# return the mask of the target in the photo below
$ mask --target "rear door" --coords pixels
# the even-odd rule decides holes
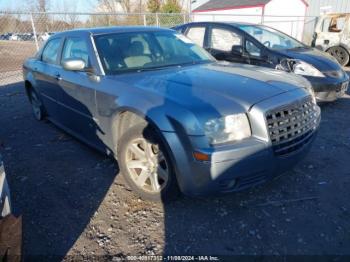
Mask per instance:
[[[37,88],[40,96],[49,116],[53,118],[57,118],[57,106],[58,90],[58,86],[59,54],[62,43],[62,38],[53,38],[48,41],[45,46],[42,52],[33,69],[35,78],[37,83]]]

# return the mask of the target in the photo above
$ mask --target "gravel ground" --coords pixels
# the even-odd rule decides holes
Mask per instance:
[[[36,122],[32,116],[30,106],[23,92],[23,83],[0,86],[0,152],[3,156],[12,195],[15,214],[23,214],[24,254],[30,258],[36,255],[46,260],[50,255],[52,260],[87,258],[100,255],[124,257],[128,255],[157,254],[239,255],[243,254],[274,255],[301,255],[350,254],[350,123],[350,95],[346,96],[335,103],[322,106],[322,120],[319,134],[308,156],[293,170],[269,183],[247,191],[215,197],[198,199],[184,197],[167,205],[145,202],[139,199],[128,189],[118,171],[117,163],[70,137],[48,122]]]

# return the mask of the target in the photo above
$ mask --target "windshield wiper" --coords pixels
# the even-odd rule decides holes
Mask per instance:
[[[134,70],[137,72],[149,71],[153,71],[167,69],[173,67],[177,67],[175,66],[179,67],[179,65],[168,65],[164,66],[154,67],[145,68],[141,68]]]
[[[211,61],[209,60],[205,60],[201,61],[192,61],[184,63],[174,64],[161,66],[157,67],[141,68],[134,70],[138,72],[149,71],[158,70],[167,69],[173,67],[179,67],[190,65],[194,65],[198,64],[207,63]]]

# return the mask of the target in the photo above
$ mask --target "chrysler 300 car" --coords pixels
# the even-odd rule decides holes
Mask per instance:
[[[114,28],[84,29],[64,32],[53,35],[35,57],[24,61],[24,71],[25,89],[31,103],[35,117],[40,120],[46,117],[55,124],[86,143],[116,158],[123,176],[132,189],[144,198],[153,200],[168,199],[176,195],[179,190],[188,195],[201,195],[216,192],[229,192],[243,189],[263,182],[289,169],[305,155],[314,138],[319,124],[320,112],[309,84],[305,79],[285,72],[247,65],[218,62],[204,50],[182,35],[168,29],[140,27],[118,27]]]

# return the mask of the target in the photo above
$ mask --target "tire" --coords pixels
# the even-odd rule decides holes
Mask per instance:
[[[179,195],[179,191],[175,174],[174,169],[164,145],[160,137],[155,130],[148,125],[144,124],[139,124],[126,131],[125,133],[120,139],[118,145],[117,157],[121,173],[132,190],[139,195],[142,199],[159,202],[165,202],[176,199]]]
[[[337,59],[337,60],[341,66],[346,66],[349,62],[350,58],[349,54],[345,48],[338,46],[334,47],[332,47],[327,50],[327,54],[328,53],[333,56],[333,57]]]
[[[6,178],[5,169],[4,171],[3,163],[1,160],[1,155],[0,157],[0,217],[4,217],[10,214],[11,214],[11,207],[10,196],[10,192]]]
[[[39,121],[43,120],[45,118],[46,114],[45,108],[44,107],[36,92],[33,88],[30,88],[28,95],[29,95],[30,102],[32,107],[32,111],[35,118]]]

